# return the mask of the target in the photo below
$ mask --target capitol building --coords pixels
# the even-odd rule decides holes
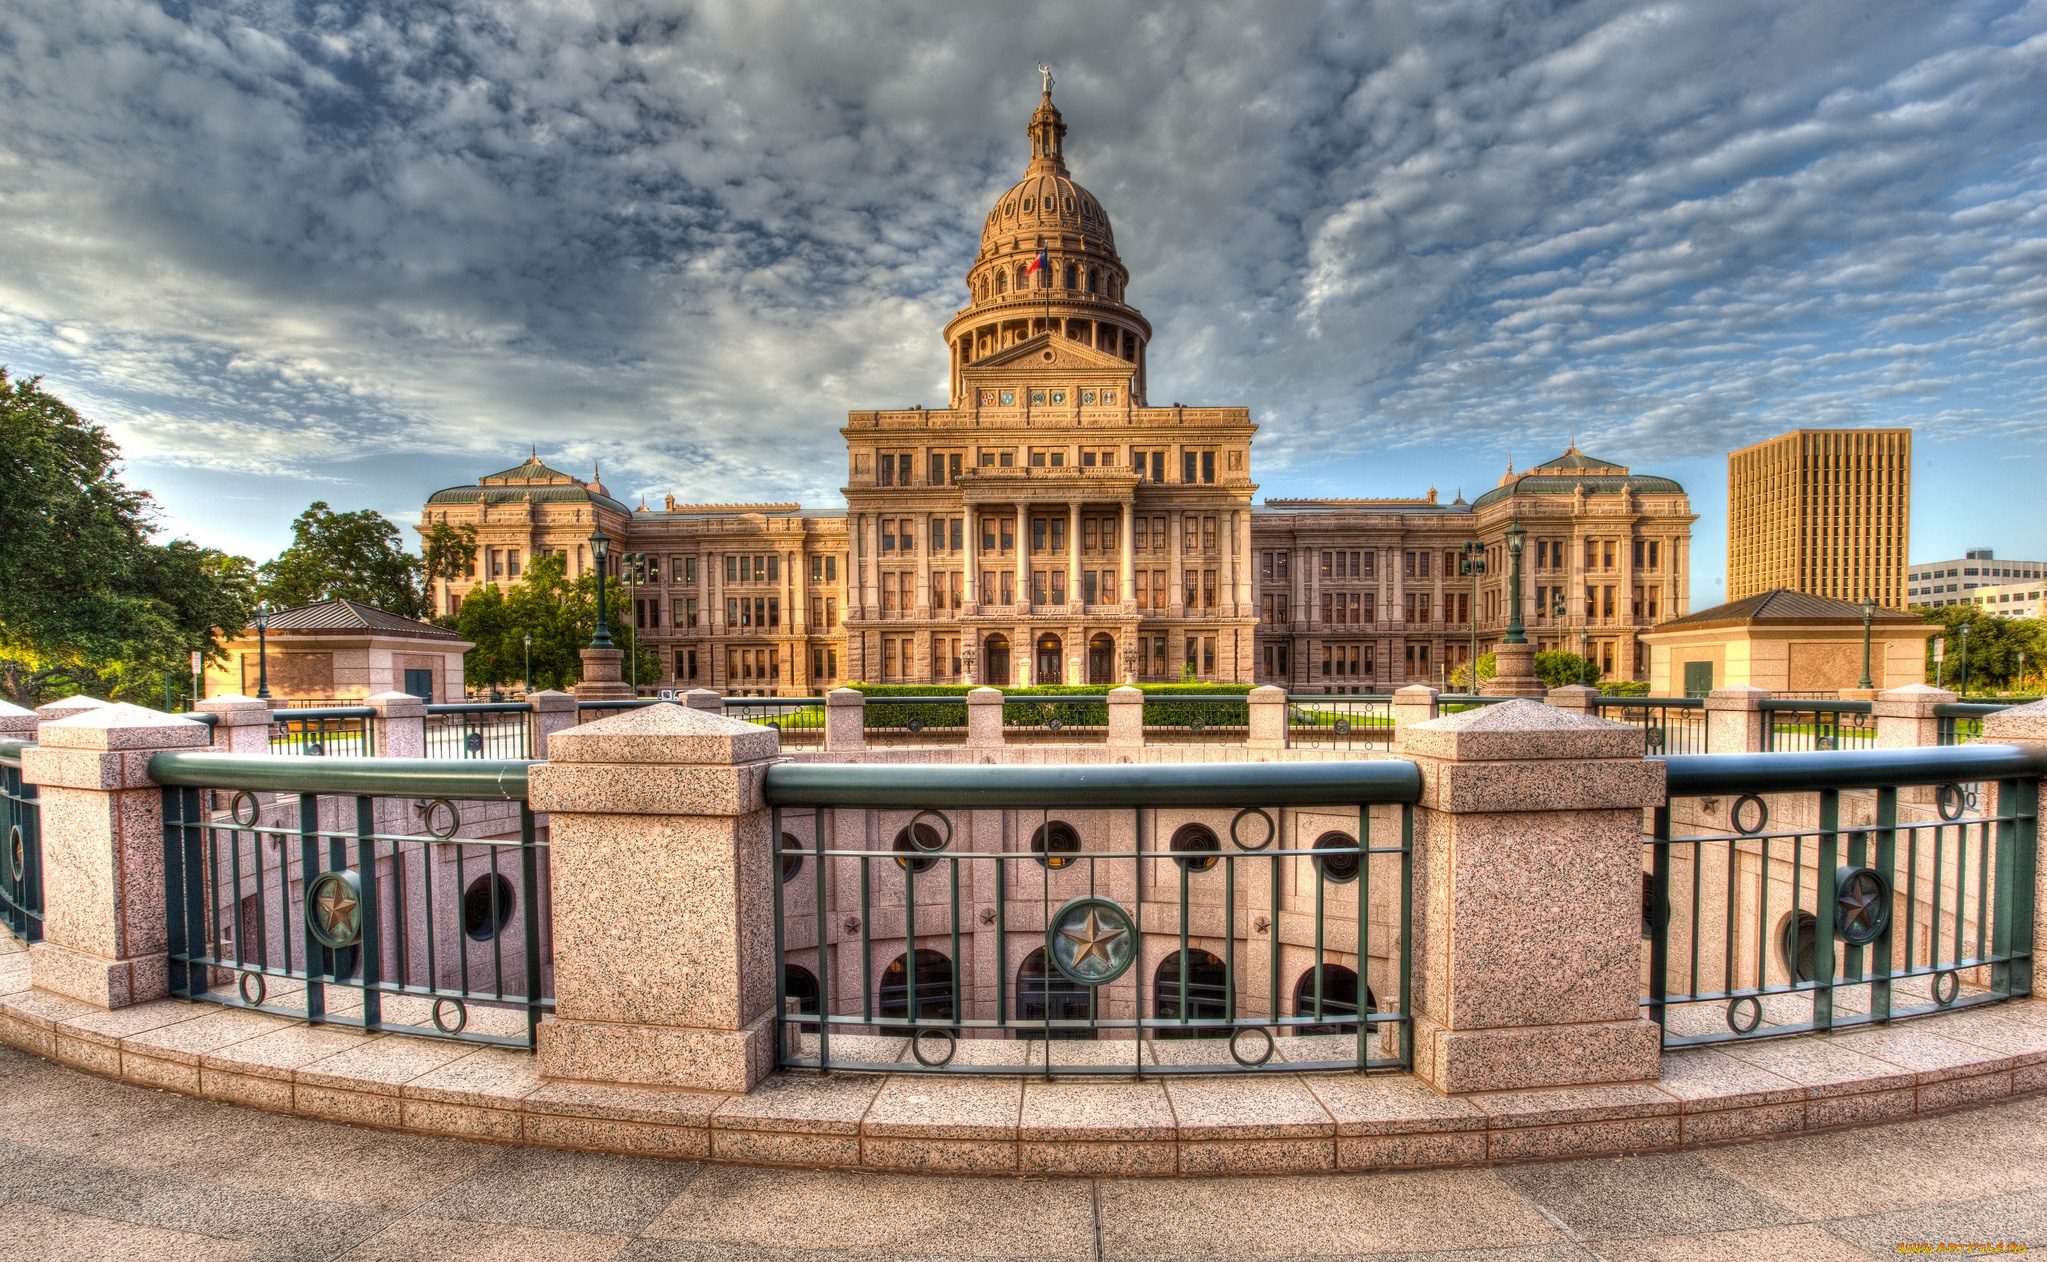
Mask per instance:
[[[1294,692],[1383,692],[1412,683],[1437,684],[1500,637],[1508,623],[1506,528],[1524,527],[1523,617],[1536,648],[1588,652],[1608,678],[1647,678],[1639,631],[1687,612],[1690,506],[1682,486],[1576,450],[1516,473],[1474,499],[1257,499],[1248,407],[1156,405],[1147,397],[1150,324],[1134,305],[1106,208],[1069,174],[1064,122],[1047,89],[1029,123],[1030,159],[1022,179],[989,209],[961,308],[943,328],[951,384],[945,406],[848,413],[844,511],[780,503],[629,505],[538,458],[428,497],[421,526],[474,524],[478,540],[476,577],[434,585],[436,610],[450,613],[477,583],[515,584],[532,557],[565,552],[571,577],[587,571],[593,527],[608,534],[613,571],[634,555],[636,633],[662,660],[662,677],[642,686],[805,696],[845,682],[1035,684],[1200,681],[1278,685]]]

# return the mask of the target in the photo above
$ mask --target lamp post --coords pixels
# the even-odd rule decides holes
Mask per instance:
[[[259,606],[255,612],[254,621],[259,636],[259,680],[256,695],[257,699],[269,699],[271,695],[267,680],[267,629],[269,614],[266,608]]]
[[[635,696],[637,696],[637,631],[640,621],[640,611],[637,596],[637,588],[640,584],[646,553],[632,553],[623,555],[623,567],[633,611],[629,626],[632,631],[633,646],[630,655],[630,680]]]
[[[529,631],[523,635],[522,640],[524,651],[525,673],[525,690],[529,697],[533,690],[533,680],[530,655],[533,639]]]
[[[1480,577],[1486,572],[1485,545],[1477,541],[1466,541],[1463,545],[1460,566],[1461,572],[1470,576],[1472,581],[1471,603],[1473,612],[1468,618],[1470,637],[1469,653],[1467,666],[1469,675],[1468,692],[1474,696],[1480,693],[1478,674],[1478,641],[1476,612],[1480,603]]]
[[[1521,560],[1527,531],[1516,522],[1510,525],[1505,532],[1505,542],[1510,561],[1509,582],[1509,619],[1502,643],[1519,645],[1527,643],[1521,610],[1522,579],[1521,572]]]
[[[1589,653],[1589,630],[1581,627],[1579,631],[1580,654],[1581,662],[1579,674],[1581,686],[1590,686],[1587,682],[1586,676],[1591,666],[1591,661]]]
[[[971,684],[976,682],[975,671],[975,665],[978,654],[975,645],[970,640],[962,644],[959,654],[962,665],[962,672],[967,683]]]
[[[608,552],[610,540],[600,527],[593,532],[588,541],[597,573],[596,612],[596,626],[588,648],[608,651],[616,647],[608,628],[606,587],[608,583]]]
[[[1961,646],[1960,676],[1959,687],[1961,699],[1966,700],[1968,681],[1968,646],[1971,627],[1966,621],[1960,628]]]
[[[1135,685],[1137,679],[1138,653],[1134,647],[1126,647],[1123,653],[1123,662],[1125,670],[1126,684]]]
[[[1876,607],[1873,600],[1866,597],[1861,604],[1863,625],[1862,670],[1858,689],[1868,690],[1873,688],[1871,673],[1871,644],[1873,615]]]

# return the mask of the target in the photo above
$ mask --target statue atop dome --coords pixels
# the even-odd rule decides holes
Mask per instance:
[[[1037,68],[1043,77],[1043,94],[1048,97],[1055,82],[1051,69],[1042,62],[1037,62]]]

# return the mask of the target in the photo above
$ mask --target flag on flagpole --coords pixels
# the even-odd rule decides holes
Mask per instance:
[[[1043,270],[1049,271],[1049,259],[1048,248],[1041,245],[1038,254],[1028,266],[1026,272],[1027,277]]]

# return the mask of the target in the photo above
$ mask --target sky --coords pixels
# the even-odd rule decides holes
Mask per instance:
[[[2047,557],[2047,0],[1318,3],[1030,4],[707,2],[158,3],[31,0],[0,7],[0,357],[110,428],[170,531],[263,559],[288,541],[290,519],[314,498],[412,523],[426,495],[541,454],[628,499],[840,501],[846,411],[946,401],[944,320],[959,307],[986,210],[1023,172],[1040,59],[1054,66],[1073,173],[1109,210],[1136,304],[1152,320],[1151,401],[1251,408],[1262,496],[1475,494],[1567,445],[1685,483],[1696,512],[1692,607],[1722,599],[1727,451],[1796,427],[1908,425],[1915,429],[1914,561],[1990,545],[2003,557]]]

